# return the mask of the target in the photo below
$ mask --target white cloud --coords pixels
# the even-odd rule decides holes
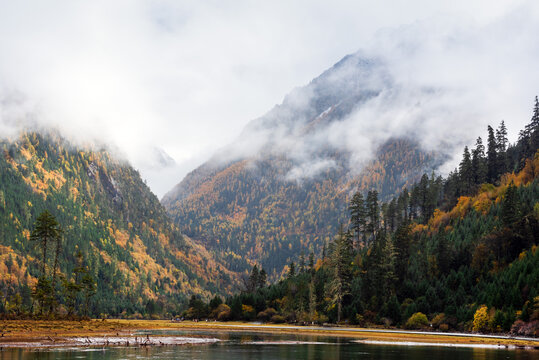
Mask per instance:
[[[449,89],[452,94],[443,105],[448,109],[472,105],[466,112],[476,114],[476,119],[463,118],[459,124],[475,129],[474,124],[495,123],[504,118],[514,132],[528,119],[532,95],[537,93],[538,73],[533,70],[538,61],[538,10],[533,1],[499,1],[485,5],[484,1],[459,1],[442,4],[428,0],[405,1],[287,1],[255,2],[246,0],[233,2],[147,1],[38,1],[16,2],[0,0],[0,131],[6,134],[17,118],[30,117],[39,124],[60,126],[69,136],[79,139],[97,138],[116,145],[141,172],[158,196],[171,188],[188,171],[235,138],[248,121],[263,114],[294,87],[305,83],[347,54],[360,49],[386,57],[395,78],[403,85],[437,84]],[[152,167],[150,153],[156,146],[162,148],[176,160],[177,166],[162,172]],[[451,124],[430,120],[425,127],[440,132]]]

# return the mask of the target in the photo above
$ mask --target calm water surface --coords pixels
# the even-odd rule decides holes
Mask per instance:
[[[97,359],[120,360],[165,359],[212,359],[232,360],[255,359],[267,360],[280,359],[333,359],[337,360],[354,359],[381,359],[394,360],[398,359],[437,360],[458,360],[500,359],[539,360],[539,351],[485,349],[481,348],[467,348],[371,345],[354,343],[352,339],[317,336],[262,334],[243,332],[218,332],[213,333],[197,331],[198,332],[153,332],[149,334],[159,334],[219,338],[219,342],[211,344],[139,348],[131,347],[111,347],[103,349],[82,348],[38,349],[5,349],[0,352],[0,360],[23,359]]]

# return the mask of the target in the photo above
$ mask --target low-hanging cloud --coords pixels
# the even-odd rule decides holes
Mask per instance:
[[[72,140],[84,142],[96,140],[117,149],[138,168],[158,195],[163,194],[186,173],[235,138],[248,121],[262,114],[292,88],[305,83],[345,55],[360,49],[365,58],[379,60],[383,66],[378,72],[364,75],[361,85],[379,92],[337,122],[323,124],[327,114],[345,105],[335,102],[308,114],[311,120],[321,115],[317,126],[310,128],[302,126],[303,119],[288,119],[297,124],[291,127],[277,117],[270,128],[248,129],[234,148],[233,157],[251,156],[262,148],[289,149],[301,177],[309,172],[299,171],[311,162],[333,166],[322,153],[336,147],[352,152],[351,162],[362,163],[385,138],[403,132],[420,136],[424,146],[434,148],[441,144],[469,143],[489,123],[494,124],[505,118],[514,141],[517,132],[529,119],[532,96],[538,93],[539,73],[534,71],[538,58],[538,7],[534,1],[500,1],[485,7],[483,1],[459,1],[443,4],[426,0],[416,0],[402,3],[340,0],[331,3],[308,0],[295,2],[277,1],[254,5],[249,0],[232,3],[168,1],[149,2],[143,0],[110,2],[97,0],[92,2],[38,1],[0,3],[0,135],[12,135],[21,128],[56,126]],[[304,106],[312,95],[296,91],[287,97],[288,109]],[[154,166],[158,159],[166,159],[161,166]],[[162,150],[176,160],[171,162]]]
[[[335,167],[330,150],[325,158],[320,156],[327,148],[350,154],[350,169],[357,171],[369,160],[380,146],[391,138],[406,137],[416,140],[426,150],[436,152],[452,159],[441,168],[442,173],[454,168],[463,146],[472,145],[476,137],[486,135],[487,124],[496,127],[502,119],[509,125],[511,141],[516,141],[517,133],[530,119],[533,98],[539,91],[539,73],[533,70],[539,58],[539,44],[534,39],[539,30],[537,7],[527,3],[480,27],[474,22],[454,21],[445,17],[420,21],[399,28],[380,31],[361,51],[346,59],[324,76],[322,96],[315,81],[303,88],[297,89],[267,115],[251,123],[230,150],[221,154],[226,161],[231,161],[226,155],[249,157],[268,148],[286,153],[294,164],[285,179],[301,180]],[[355,106],[344,114],[331,117],[331,113],[343,107],[342,101],[355,101]],[[320,100],[330,100],[329,107],[319,108]],[[252,138],[263,138],[267,141],[248,142]],[[324,117],[330,117],[331,121],[323,122]],[[310,166],[314,171],[306,171]]]

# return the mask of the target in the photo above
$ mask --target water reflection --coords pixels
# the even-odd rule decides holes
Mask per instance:
[[[258,359],[262,360],[285,359],[306,359],[310,360],[325,359],[345,360],[352,359],[385,359],[389,360],[406,359],[428,360],[432,359],[447,360],[459,359],[468,360],[492,359],[497,360],[539,360],[539,351],[503,350],[476,348],[461,348],[414,346],[374,345],[354,343],[350,339],[308,335],[282,334],[266,334],[243,332],[210,332],[163,331],[148,333],[152,335],[216,337],[221,341],[213,344],[136,348],[132,347],[112,347],[101,349],[90,348],[32,349],[5,349],[0,352],[0,360],[71,359],[137,360],[146,359],[184,359],[211,360],[218,359],[229,360]]]

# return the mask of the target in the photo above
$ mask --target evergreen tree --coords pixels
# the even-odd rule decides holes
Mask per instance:
[[[354,194],[350,203],[349,209],[351,216],[351,227],[353,231],[356,236],[358,246],[362,240],[360,239],[361,235],[365,233],[366,219],[367,215],[367,211],[365,207],[365,202],[362,195],[359,191]]]
[[[518,196],[516,186],[511,182],[507,188],[505,194],[503,198],[501,218],[505,226],[509,227],[513,227],[520,217],[519,213],[518,200]]]
[[[66,305],[68,313],[67,315],[70,316],[74,314],[75,312],[77,302],[77,298],[79,294],[83,288],[81,280],[81,277],[86,271],[83,265],[83,259],[82,252],[78,251],[76,256],[77,262],[72,274],[71,279],[67,278],[63,278],[63,286],[64,296],[66,300]]]
[[[86,272],[82,278],[82,288],[84,296],[84,315],[88,317],[90,305],[90,301],[91,297],[95,295],[96,291],[96,284],[94,279],[89,272]]]
[[[39,306],[39,314],[42,315],[46,309],[50,309],[52,305],[53,298],[52,294],[53,292],[51,284],[50,279],[44,276],[40,276],[36,285],[32,292],[32,297],[38,302]]]
[[[384,225],[387,229],[388,231],[392,232],[395,230],[397,222],[397,202],[395,198],[393,198],[387,205],[385,208],[384,215]]]
[[[507,129],[503,120],[502,120],[497,130],[496,129],[496,134],[497,148],[499,152],[503,152],[507,151],[508,143],[507,133]]]
[[[51,312],[55,302],[55,290],[54,285],[48,278],[46,273],[47,255],[47,249],[50,242],[56,242],[57,246],[56,256],[55,257],[54,272],[57,270],[59,247],[62,231],[58,223],[53,215],[48,211],[46,210],[40,214],[36,220],[34,228],[30,236],[30,240],[38,243],[42,251],[42,264],[41,275],[34,291],[34,298],[40,303],[40,313],[43,313],[46,306]],[[55,272],[53,275],[53,280],[55,283],[56,277]]]
[[[303,250],[302,250],[300,255],[299,262],[299,273],[304,273],[305,271],[305,258]]]
[[[309,318],[313,324],[316,319],[316,293],[314,281],[314,278],[312,278],[310,283],[309,286]]]
[[[536,95],[533,113],[531,120],[519,134],[519,139],[518,143],[520,148],[519,154],[520,162],[519,166],[519,170],[523,168],[525,163],[526,159],[533,156],[539,147],[539,101]]]
[[[476,144],[474,149],[472,152],[472,168],[474,184],[479,185],[486,181],[487,173],[487,169],[484,148],[481,137],[477,137]]]
[[[493,129],[489,124],[488,129],[487,152],[487,181],[493,184],[496,182],[498,175],[497,168],[498,170],[497,149],[497,144]]]
[[[247,282],[246,288],[247,292],[252,292],[256,291],[257,288],[259,283],[259,273],[258,266],[255,264],[252,269],[249,278]]]
[[[507,162],[507,153],[506,153],[508,145],[507,129],[503,120],[502,120],[496,132],[497,151],[498,157],[497,155],[498,166],[497,173],[500,174],[506,173],[508,169]]]
[[[314,275],[314,253],[311,251],[309,255],[309,270],[312,276],[313,273]]]
[[[327,291],[333,305],[337,307],[337,322],[340,322],[342,311],[342,304],[345,296],[350,293],[350,287],[352,272],[353,250],[353,244],[351,236],[348,232],[344,232],[342,224],[333,245],[333,251],[331,255],[331,265],[333,269],[332,279],[328,285]]]
[[[399,218],[399,222],[403,222],[408,221],[409,217],[408,212],[409,194],[407,189],[405,187],[399,196],[397,202],[397,211]]]
[[[531,121],[528,127],[529,128],[531,148],[532,152],[529,156],[533,156],[535,152],[539,149],[539,100],[536,95],[533,113]]]
[[[296,263],[292,262],[289,264],[289,268],[288,277],[290,278],[294,276],[295,276],[295,264]]]
[[[52,280],[51,285],[53,292],[53,294],[56,290],[56,286],[57,274],[59,262],[60,253],[62,248],[62,235],[63,231],[58,225],[58,236],[54,239],[55,245],[55,254],[52,272]],[[56,299],[54,298],[49,311],[53,313],[55,312]]]
[[[258,288],[261,288],[266,286],[267,280],[267,275],[266,271],[262,268],[259,273],[258,284]]]
[[[48,246],[51,241],[56,241],[61,235],[61,229],[58,223],[53,215],[47,210],[46,210],[40,214],[36,220],[34,229],[30,236],[30,240],[38,242],[41,248],[42,252],[42,268],[41,273],[43,277],[46,277],[47,250]]]
[[[379,213],[378,194],[376,190],[373,190],[368,192],[366,203],[367,214],[368,218],[368,222],[366,228],[372,239],[375,239],[377,233],[379,229]]]
[[[428,219],[427,203],[428,195],[429,180],[427,174],[423,174],[419,183],[416,190],[415,195],[417,198],[416,202],[419,208],[420,213],[422,218],[422,222],[425,223]]]
[[[459,166],[460,188],[461,189],[460,194],[467,195],[471,194],[473,188],[474,178],[472,162],[469,150],[467,146],[464,149],[463,157],[461,162]]]
[[[411,233],[411,227],[408,222],[404,222],[399,226],[394,234],[394,244],[396,255],[395,267],[395,271],[398,277],[402,280],[406,273],[408,269],[408,260],[410,255]]]

